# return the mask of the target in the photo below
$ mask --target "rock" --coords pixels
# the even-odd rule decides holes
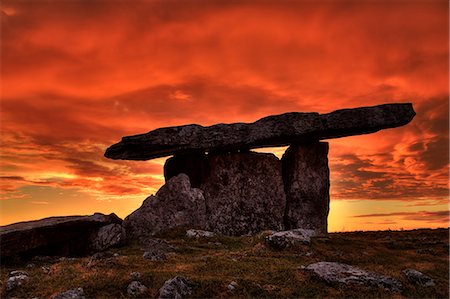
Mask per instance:
[[[208,231],[200,230],[198,230],[191,229],[186,231],[186,236],[190,238],[210,238],[215,236],[216,234],[212,232]]]
[[[413,283],[421,286],[430,287],[435,285],[434,280],[430,277],[426,275],[421,272],[414,269],[407,269],[403,271],[409,281]]]
[[[50,298],[54,299],[86,299],[83,288],[79,288],[81,287],[73,289],[72,289],[55,295]]]
[[[333,262],[319,262],[308,265],[304,270],[310,271],[317,276],[317,277],[330,284],[359,285],[370,287],[380,287],[391,292],[400,292],[403,288],[402,283],[391,277],[382,275],[345,264]]]
[[[175,276],[174,278],[167,280],[161,288],[160,287],[158,298],[161,299],[165,298],[166,299],[172,298],[181,299],[186,297],[192,294],[192,286],[191,282],[184,277],[180,276]]]
[[[327,114],[293,112],[265,117],[253,123],[219,124],[207,127],[196,125],[188,125],[173,127],[160,128],[144,134],[124,137],[120,142],[109,147],[105,153],[106,157],[114,159],[145,160],[172,155],[196,152],[225,152],[241,150],[247,150],[253,148],[282,146],[298,142],[304,143],[309,141],[372,133],[382,129],[398,127],[409,123],[415,115],[411,102],[402,104],[388,104],[370,107],[364,107],[338,110]]]
[[[329,186],[330,188],[328,161],[328,143],[322,142],[311,143],[298,145],[292,145],[287,149],[282,158],[282,163],[284,187],[286,194],[286,209],[284,221],[285,229],[301,228],[314,230],[325,233],[327,232],[327,220],[329,209]]]
[[[127,293],[128,295],[133,297],[142,295],[146,293],[148,289],[147,288],[147,287],[138,281],[131,281],[127,288]]]
[[[227,287],[229,291],[235,291],[238,287],[238,283],[234,281],[232,281]]]
[[[176,251],[177,249],[175,246],[171,245],[166,241],[158,239],[141,239],[140,242],[141,248],[146,251],[157,251],[165,253],[168,253]]]
[[[130,278],[133,280],[138,280],[142,277],[141,276],[140,272],[133,272],[130,274]]]
[[[272,247],[281,249],[304,244],[310,244],[311,238],[317,234],[315,230],[301,229],[294,229],[292,230],[276,232],[266,237],[266,243]]]
[[[37,255],[81,256],[91,251],[89,239],[91,234],[103,226],[114,223],[121,224],[121,219],[114,214],[106,215],[98,213],[90,216],[80,216],[52,217],[34,221],[23,222],[0,227],[0,236],[2,248],[1,253],[1,259],[16,256],[26,258],[30,258]]]
[[[106,251],[108,252],[100,252],[96,253],[90,257],[87,267],[92,267],[103,264],[108,264],[112,266],[116,265],[116,257],[112,252]]]
[[[168,229],[179,227],[186,227],[201,228],[205,226],[206,221],[205,217],[206,213],[205,199],[201,190],[191,187],[188,176],[184,174],[180,174],[167,181],[154,196],[148,197],[143,203],[141,207],[125,218],[123,225],[131,236],[143,238]]]
[[[281,171],[281,163],[277,157],[271,154],[248,152],[250,153],[210,154],[207,159],[208,171],[207,175],[202,181],[200,188],[204,193],[206,208],[207,230],[227,235],[234,235],[238,236],[257,233],[264,230],[278,230],[282,229],[283,216],[285,207],[285,197]]]
[[[47,266],[42,266],[41,269],[45,274],[50,274],[52,270],[51,271],[51,267]]]
[[[98,251],[102,251],[107,249],[125,244],[126,240],[126,234],[125,230],[121,224],[110,224],[100,228],[100,229],[91,235],[91,243],[94,250]]]
[[[167,258],[165,253],[156,251],[147,251],[143,253],[143,258],[146,259],[153,261],[165,261]]]
[[[17,270],[9,273],[9,276],[6,283],[6,292],[9,292],[17,288],[26,284],[29,280],[28,273],[24,271]]]

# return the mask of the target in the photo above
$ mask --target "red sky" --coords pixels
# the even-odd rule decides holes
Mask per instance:
[[[0,224],[58,215],[116,212],[122,218],[141,205],[142,200],[161,186],[163,159],[141,162],[107,160],[103,156],[104,150],[123,136],[145,132],[163,126],[197,123],[207,125],[221,122],[254,121],[267,115],[293,111],[329,112],[337,109],[395,102],[412,102],[417,113],[415,119],[406,126],[369,135],[330,140],[331,198],[330,231],[362,229],[366,230],[448,226],[449,101],[448,74],[449,58],[448,1],[291,1],[280,3],[273,1],[81,1],[4,0],[1,4],[1,161]],[[283,150],[273,149],[279,156]]]

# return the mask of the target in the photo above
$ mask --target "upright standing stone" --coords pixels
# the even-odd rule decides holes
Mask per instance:
[[[287,149],[282,158],[283,178],[286,196],[286,207],[284,223],[286,230],[296,228],[313,229],[319,232],[327,232],[327,220],[329,209],[329,172],[327,155],[328,153],[328,143],[324,142],[312,142],[314,143],[292,145]]]
[[[200,184],[199,188],[204,192],[206,207],[206,218],[207,224],[206,229],[228,235],[241,235],[251,233],[256,233],[263,230],[278,230],[282,229],[283,218],[285,206],[285,199],[280,160],[272,154],[249,152],[237,152],[233,153],[219,153],[206,155],[203,160],[198,158],[195,164],[188,163],[185,159],[191,160],[191,156],[175,156],[167,161],[164,172],[170,176],[183,172],[189,175],[191,181],[195,181]],[[198,167],[202,167],[201,176],[199,175]]]

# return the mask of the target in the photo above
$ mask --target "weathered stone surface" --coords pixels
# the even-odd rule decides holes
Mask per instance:
[[[212,232],[208,231],[191,229],[186,231],[186,236],[190,238],[210,238],[216,236],[216,234]]]
[[[345,264],[333,262],[319,262],[308,265],[304,270],[310,271],[318,277],[326,282],[331,284],[356,285],[361,285],[369,287],[380,287],[392,292],[400,292],[403,288],[402,284],[394,278],[367,271],[362,269]]]
[[[192,287],[190,281],[184,277],[180,276],[175,276],[174,278],[167,280],[161,288],[160,287],[158,298],[161,299],[170,299],[174,298],[179,299],[185,298],[192,294]]]
[[[279,248],[281,249],[294,246],[305,244],[309,244],[313,236],[317,235],[316,230],[300,229],[292,229],[294,230],[283,231],[277,232],[267,236],[266,239],[266,243],[271,246],[275,248]]]
[[[120,224],[122,220],[114,214],[106,215],[97,213],[90,216],[78,216],[52,217],[34,221],[24,222],[14,224],[0,227],[1,253],[2,258],[14,256],[29,257],[37,255],[44,255],[77,256],[87,254],[91,249],[90,238],[100,227],[114,223]]]
[[[283,179],[286,197],[286,206],[284,222],[285,229],[301,228],[316,230],[320,232],[327,232],[327,220],[329,209],[329,186],[330,188],[328,161],[328,143],[322,142],[311,143],[298,145],[292,145],[287,149],[282,158]]]
[[[11,271],[8,278],[6,282],[6,292],[9,292],[28,283],[29,280],[28,273],[24,271],[17,270],[15,271]]]
[[[435,285],[434,280],[430,277],[426,275],[421,272],[414,269],[407,269],[403,271],[409,281],[415,284],[422,286],[431,287]]]
[[[199,188],[203,191],[206,200],[207,224],[206,230],[221,233],[227,235],[238,235],[251,234],[266,230],[281,230],[285,205],[285,198],[281,170],[281,164],[278,158],[272,154],[247,152],[249,153],[210,154],[207,158],[208,171]]]
[[[125,230],[121,224],[110,224],[100,228],[99,230],[91,235],[91,243],[94,250],[98,251],[102,251],[112,247],[123,245],[126,243],[126,234]]]
[[[55,295],[50,298],[54,299],[86,299],[83,288],[79,288],[81,287],[73,289],[72,289]]]
[[[154,196],[150,196],[143,202],[142,206],[130,215],[126,217],[123,224],[129,234],[132,236],[143,238],[153,235],[158,232],[172,228],[178,227],[201,228],[205,226],[206,221],[205,217],[206,213],[205,208],[206,208],[205,199],[201,190],[191,187],[188,176],[184,174],[180,174],[167,181]]]
[[[376,132],[382,129],[398,127],[409,123],[415,115],[411,102],[402,104],[388,104],[370,107],[364,107],[338,110],[327,114],[291,112],[279,115],[269,116],[249,124],[245,123],[219,124],[207,127],[196,125],[188,125],[173,127],[160,128],[144,134],[124,137],[120,142],[109,147],[105,153],[106,157],[114,159],[145,160],[177,154],[196,152],[232,151],[255,148],[281,146],[299,142],[302,143],[319,140],[371,133]]]
[[[147,287],[140,282],[138,281],[131,281],[127,288],[127,294],[132,297],[140,296],[146,293],[148,289]]]

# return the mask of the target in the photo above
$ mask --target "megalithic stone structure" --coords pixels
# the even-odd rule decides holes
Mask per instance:
[[[171,196],[161,196],[145,205],[146,209],[141,208],[125,221],[125,226],[132,230],[130,235],[145,235],[152,234],[164,229],[165,210],[168,215],[178,215],[175,221],[171,221],[170,228],[182,223],[195,223],[198,228],[211,230],[230,235],[239,235],[269,229],[277,230],[284,229],[303,228],[326,232],[329,207],[329,192],[328,143],[319,140],[371,133],[384,129],[402,126],[410,122],[416,116],[411,103],[401,103],[339,110],[326,114],[294,112],[265,117],[253,123],[219,124],[207,127],[192,125],[162,128],[143,134],[124,137],[120,142],[109,147],[105,153],[106,157],[114,159],[145,160],[172,155],[166,162],[164,169],[166,182],[182,173],[188,175],[190,186],[203,192],[204,203],[198,203],[190,199],[194,205],[204,204],[203,214],[178,211],[171,202]],[[272,155],[248,152],[253,148],[280,146],[290,145],[281,160]],[[199,217],[206,220],[198,222],[193,219],[182,219],[178,217]],[[179,200],[179,192],[175,190],[168,193],[174,194],[173,200]],[[147,215],[152,221],[139,221],[139,217],[144,219]],[[150,227],[139,223],[159,223]]]

